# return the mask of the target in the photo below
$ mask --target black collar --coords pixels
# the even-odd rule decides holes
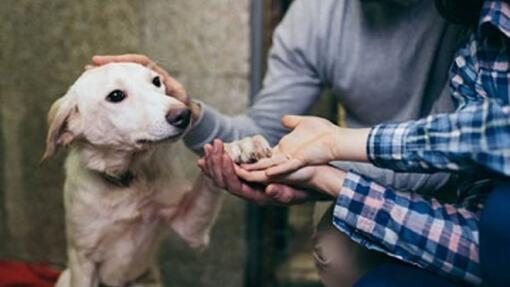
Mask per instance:
[[[129,187],[135,178],[134,174],[130,171],[129,170],[117,177],[108,174],[103,172],[99,172],[100,177],[101,177],[106,181],[111,184],[115,185],[119,187],[123,187],[124,188]]]

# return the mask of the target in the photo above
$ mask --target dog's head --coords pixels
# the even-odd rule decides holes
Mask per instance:
[[[131,63],[115,63],[91,69],[82,74],[65,95],[56,101],[52,106],[48,115],[49,127],[43,161],[54,155],[58,147],[68,145],[79,138],[94,146],[113,148],[118,150],[131,151],[141,150],[151,144],[179,138],[190,124],[190,111],[183,103],[165,94],[165,88],[162,81],[156,73],[140,65]]]

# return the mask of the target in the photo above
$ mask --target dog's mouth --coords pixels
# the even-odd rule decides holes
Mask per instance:
[[[136,140],[136,143],[143,146],[154,145],[166,142],[171,142],[176,141],[183,135],[183,131],[179,133],[174,135],[159,139],[140,139]]]

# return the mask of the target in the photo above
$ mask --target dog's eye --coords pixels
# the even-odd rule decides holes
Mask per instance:
[[[159,88],[160,86],[161,88],[161,81],[159,76],[157,76],[153,78],[152,82],[155,86]]]
[[[117,103],[120,102],[126,98],[126,96],[124,92],[120,90],[113,90],[106,98],[106,100],[113,103]]]

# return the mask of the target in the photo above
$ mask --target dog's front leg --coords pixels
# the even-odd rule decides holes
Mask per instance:
[[[170,224],[174,231],[189,244],[192,248],[201,248],[207,246],[209,239],[209,232],[214,223],[221,206],[222,200],[222,194],[220,190],[216,188],[210,179],[203,175],[200,175],[195,182],[192,191],[181,201],[177,214],[170,219]]]
[[[70,286],[75,287],[95,287],[99,285],[99,281],[97,273],[97,267],[95,263],[88,259],[73,248],[70,248],[68,256],[69,256],[70,272]]]
[[[221,190],[213,185],[213,181],[201,174],[195,183],[191,193],[186,196],[182,201],[176,216],[172,218],[171,225],[175,231],[193,247],[202,247],[207,245],[209,240],[209,233],[221,206]],[[271,157],[271,147],[265,138],[259,135],[246,138],[225,145],[225,152],[237,163],[243,163],[254,162],[262,158]]]

